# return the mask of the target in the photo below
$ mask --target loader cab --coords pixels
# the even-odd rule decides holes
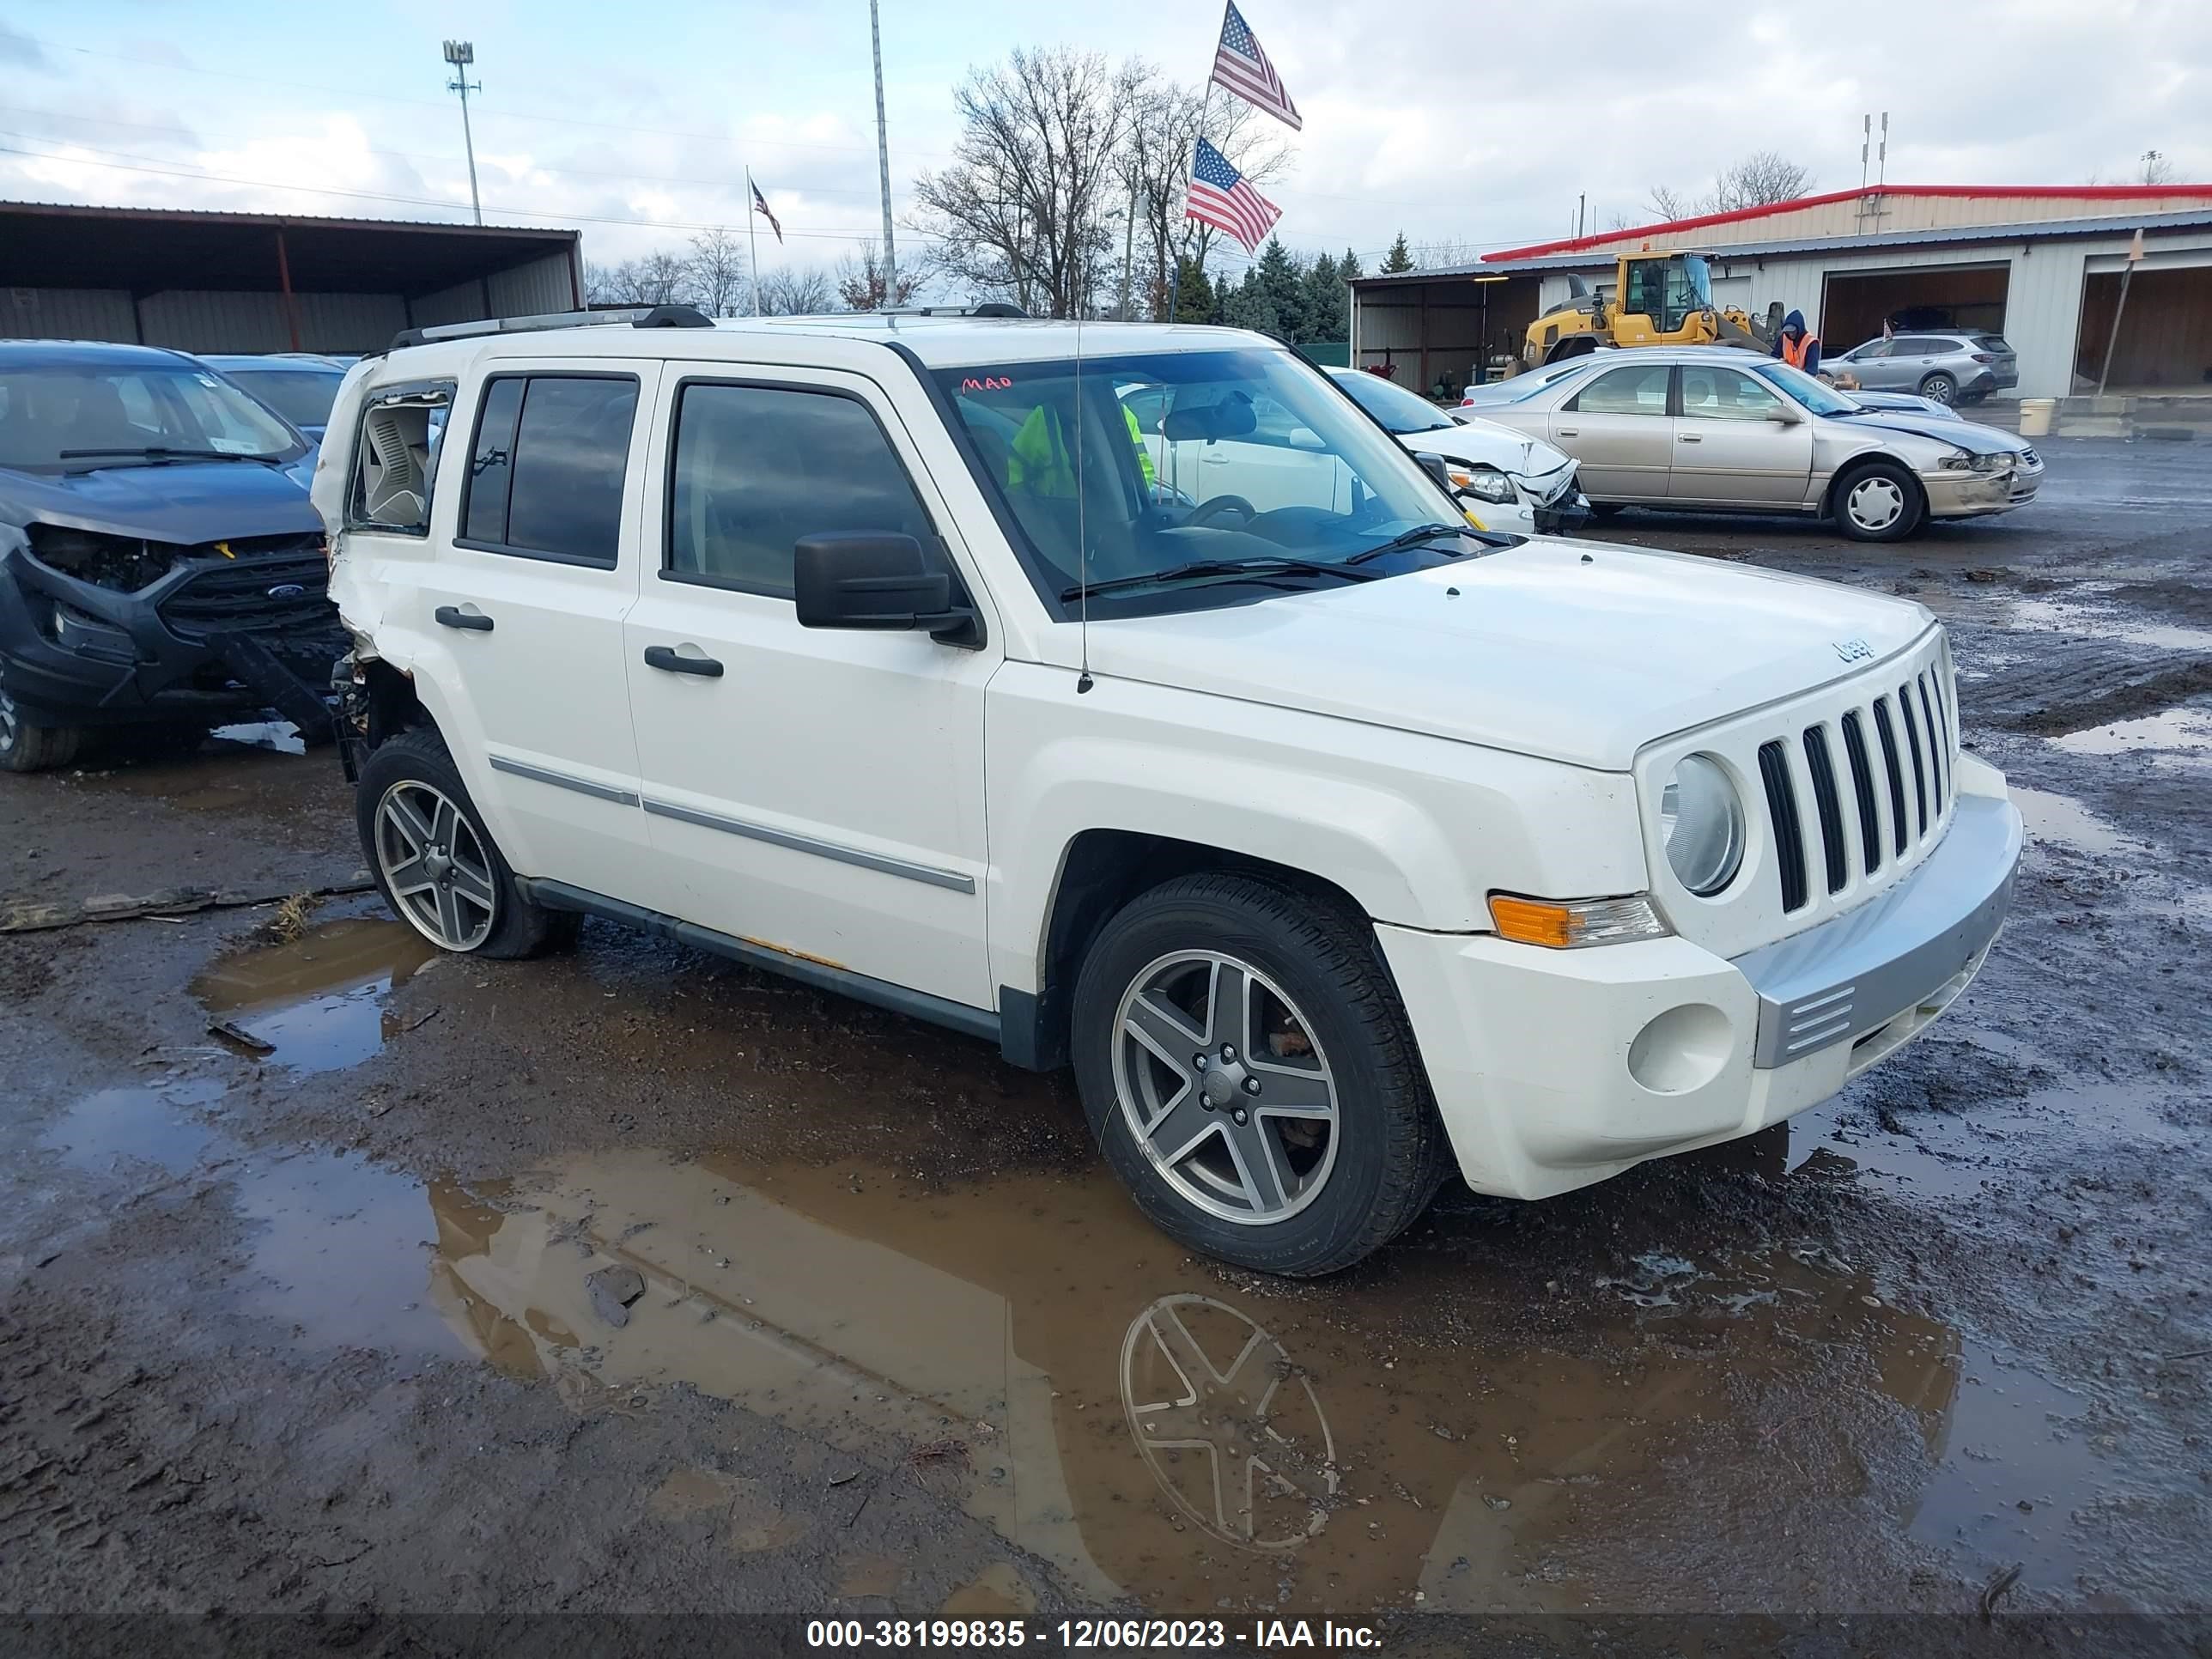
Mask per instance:
[[[1690,343],[1687,327],[1693,315],[1714,307],[1709,266],[1704,256],[1681,253],[1621,255],[1617,273],[1617,289],[1620,300],[1614,325],[1615,342],[1623,345]]]

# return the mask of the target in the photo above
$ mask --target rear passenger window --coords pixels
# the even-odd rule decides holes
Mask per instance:
[[[692,382],[683,387],[678,402],[665,576],[789,599],[793,592],[793,544],[803,537],[822,533],[862,531],[908,534],[929,547],[936,533],[904,468],[872,413],[860,401],[841,394],[785,388]]]
[[[362,409],[347,505],[347,527],[420,537],[427,535],[440,440],[447,421],[453,386],[448,382],[425,384],[372,395]]]
[[[1662,364],[1620,367],[1601,375],[1571,400],[1570,406],[1585,412],[1662,416],[1667,413],[1669,366]]]
[[[470,460],[470,479],[463,510],[463,540],[489,550],[611,568],[617,562],[623,485],[637,398],[636,381],[628,377],[547,376],[503,376],[488,384]]]

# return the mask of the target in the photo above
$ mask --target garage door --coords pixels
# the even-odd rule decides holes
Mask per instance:
[[[2002,264],[1925,267],[1888,271],[1837,273],[1826,276],[1819,331],[1826,350],[1839,352],[1881,336],[1886,319],[1904,317],[1900,328],[1970,328],[2004,333],[2010,265]]]
[[[2076,376],[2091,384],[2099,380],[2108,346],[2112,352],[2110,388],[2212,387],[2212,267],[2140,269],[2130,281],[2116,341],[2112,331],[2121,280],[2119,273],[2092,272],[2086,277],[2075,368]]]

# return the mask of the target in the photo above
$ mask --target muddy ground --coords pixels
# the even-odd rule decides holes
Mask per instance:
[[[1900,1630],[2118,1649],[2206,1628],[2112,1616],[2203,1613],[2212,1577],[2212,1224],[2207,983],[2212,983],[2212,458],[2201,446],[2052,441],[2045,498],[2027,512],[1872,551],[1799,524],[1622,515],[1601,535],[1820,574],[1918,598],[1953,627],[1968,746],[2011,775],[2032,829],[2016,915],[1980,981],[1934,1032],[1787,1130],[1533,1206],[1447,1192],[1425,1223],[1364,1267],[1320,1284],[1269,1281],[1193,1259],[1146,1227],[1091,1156],[1070,1085],[1010,1070],[981,1045],[592,922],[575,955],[530,964],[433,960],[366,900],[327,901],[293,941],[270,906],[0,937],[0,1610],[173,1615],[217,1646],[243,1644],[276,1612],[331,1646],[458,1651],[465,1634],[406,1623],[423,1613],[978,1613],[1144,1608],[1183,1617],[1334,1616],[1379,1624],[1400,1649],[1455,1650],[1468,1614],[1528,1614],[1515,1639],[1634,1650],[1650,1631],[1625,1614],[1733,1615],[1737,1636],[1811,1640],[1804,1615],[1914,1615]],[[337,764],[248,732],[181,759],[0,780],[0,903],[193,885],[277,893],[346,881],[361,861]],[[1227,1396],[1278,1383],[1247,1514],[1237,1418],[1176,1404],[1167,1358],[1207,1361]],[[13,1626],[15,1643],[81,1641],[122,1627],[70,1621]],[[220,1018],[271,1047],[259,1056],[209,1034]]]

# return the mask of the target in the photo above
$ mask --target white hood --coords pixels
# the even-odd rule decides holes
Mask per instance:
[[[1540,477],[1572,464],[1569,455],[1541,439],[1486,420],[1474,420],[1432,429],[1399,434],[1401,444],[1415,453],[1436,453],[1447,459],[1493,466],[1506,473],[1522,477]]]
[[[1607,544],[1547,538],[1419,573],[1284,595],[1253,604],[1159,617],[1091,621],[1090,659],[1095,672],[1397,728],[1613,771],[1628,770],[1637,750],[1651,741],[1864,672],[1923,635],[1934,619],[1923,605],[1819,580],[1686,556],[1632,551]]]

